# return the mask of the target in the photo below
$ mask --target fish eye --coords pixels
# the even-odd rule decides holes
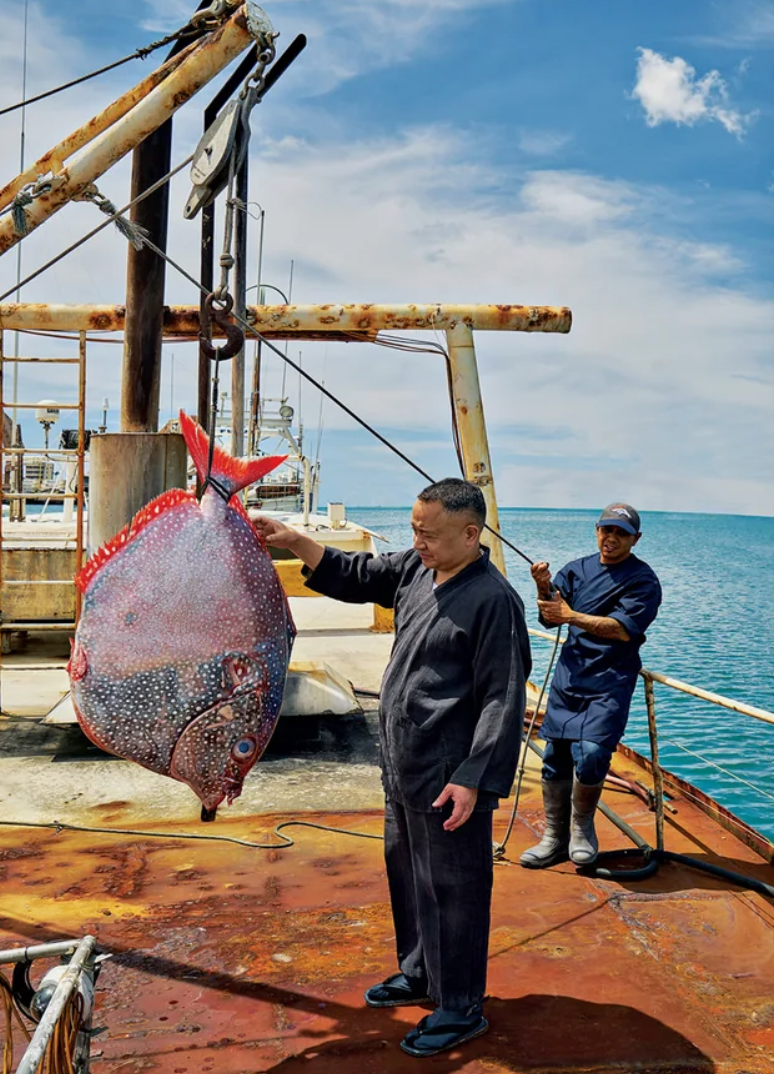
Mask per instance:
[[[242,737],[233,746],[231,752],[234,758],[241,761],[250,760],[257,750],[257,743],[253,737]]]

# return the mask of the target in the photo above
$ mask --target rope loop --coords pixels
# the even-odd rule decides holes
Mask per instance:
[[[33,196],[26,190],[22,190],[15,197],[12,204],[12,211],[14,227],[17,234],[22,235],[26,235],[28,231],[28,222],[26,210],[26,206],[33,204]]]
[[[145,241],[149,236],[149,231],[140,225],[126,219],[119,211],[113,202],[105,195],[101,193],[95,183],[91,183],[79,194],[74,196],[72,200],[88,201],[92,203],[107,216],[112,218],[115,225],[120,234],[127,239],[136,251],[140,251],[145,245]]]
[[[2,214],[11,211],[14,227],[18,235],[24,236],[28,233],[29,225],[26,209],[34,200],[51,191],[56,183],[63,181],[47,178],[41,175],[34,182],[30,182],[20,189],[8,207],[2,210]]]

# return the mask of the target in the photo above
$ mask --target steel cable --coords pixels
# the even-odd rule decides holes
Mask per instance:
[[[87,74],[10,106],[0,109],[0,117],[48,98],[117,68],[135,59],[144,59],[153,52],[177,40],[192,39],[201,35],[204,31],[192,28],[190,23],[174,33],[147,46],[143,46],[131,54]]]
[[[174,176],[193,161],[193,153],[190,156],[116,212],[108,217],[99,225],[57,255],[41,266],[28,276],[0,295],[1,302],[31,282],[88,241],[111,224],[120,216],[144,200],[162,186],[169,182]]]
[[[356,422],[429,482],[434,483],[435,479],[332,392],[277,347],[244,318],[232,312],[233,319],[245,330],[249,332],[266,347],[277,355],[289,366],[335,404]],[[170,256],[151,241],[146,238],[145,245],[154,252],[199,290],[202,295],[209,295],[208,290]],[[535,562],[495,529],[485,524],[484,529],[499,540],[531,565]]]

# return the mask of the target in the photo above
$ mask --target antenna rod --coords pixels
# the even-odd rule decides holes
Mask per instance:
[[[23,46],[22,90],[22,101],[26,101],[27,91],[28,33],[28,20],[29,0],[25,0],[24,11]],[[14,362],[12,385],[12,423],[13,427],[12,438],[15,434],[17,418],[18,382],[19,362]],[[24,105],[21,110],[20,155],[20,175],[25,171],[26,108]],[[16,273],[16,302],[20,303],[20,286],[22,275],[22,243],[17,243]],[[14,333],[14,357],[19,358],[19,331]]]

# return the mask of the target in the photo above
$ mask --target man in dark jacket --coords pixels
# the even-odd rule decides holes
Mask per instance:
[[[641,535],[639,515],[630,505],[618,503],[606,507],[595,525],[599,552],[567,564],[552,581],[547,562],[533,564],[532,575],[537,587],[540,618],[546,627],[568,625],[568,636],[558,660],[541,733],[546,742],[542,786],[546,825],[542,841],[521,856],[522,866],[541,869],[568,858],[578,865],[591,865],[599,854],[594,817],[611,759],[624,732],[641,662],[639,652],[661,602],[661,586],[653,570],[632,552]]]
[[[347,602],[372,602],[395,610],[395,641],[382,684],[380,712],[380,757],[385,795],[385,857],[396,936],[398,972],[365,992],[366,1003],[374,1007],[413,1005],[430,999],[438,1008],[409,1034],[400,1046],[411,1055],[428,1056],[478,1036],[489,1028],[482,1009],[485,987],[492,884],[492,813],[500,798],[509,796],[518,758],[525,705],[525,683],[532,664],[521,599],[489,560],[489,550],[479,544],[486,516],[483,495],[473,483],[448,478],[421,491],[412,511],[413,550],[376,556],[324,548],[310,538],[267,518],[256,523],[267,543],[292,550],[306,565],[307,585],[318,592]]]

